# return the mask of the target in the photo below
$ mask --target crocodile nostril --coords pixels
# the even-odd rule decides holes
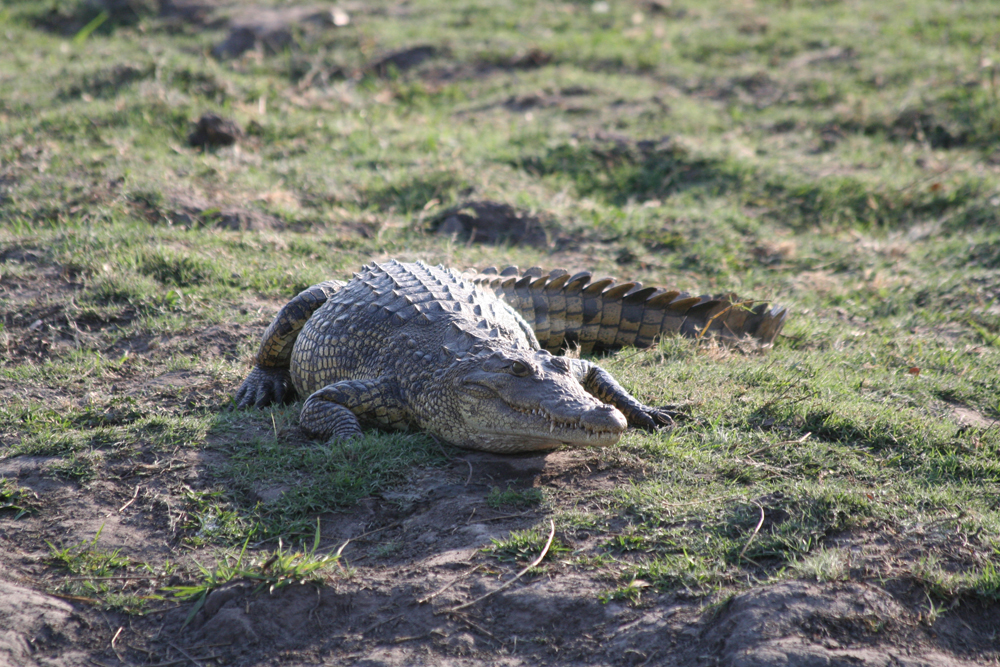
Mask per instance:
[[[628,425],[625,417],[619,410],[612,406],[608,405],[603,405],[591,409],[585,412],[581,417],[581,421],[589,427],[604,430],[619,432],[624,432]]]

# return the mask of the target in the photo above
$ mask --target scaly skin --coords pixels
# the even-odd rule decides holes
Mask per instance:
[[[606,446],[616,443],[628,425],[649,429],[672,424],[669,412],[643,405],[627,393],[606,371],[589,361],[556,356],[541,347],[535,333],[518,312],[494,292],[441,267],[393,262],[367,266],[347,284],[333,281],[310,287],[284,307],[266,332],[254,368],[236,394],[237,407],[262,406],[298,395],[307,397],[299,420],[305,431],[322,438],[348,438],[360,435],[362,426],[424,430],[460,447],[507,453],[567,446]],[[565,316],[555,328],[550,324],[544,340],[550,348],[570,339],[590,344],[576,320]],[[568,285],[575,290],[581,280],[573,278],[529,294],[536,318],[546,296]],[[598,313],[607,313],[633,286],[609,295]],[[613,334],[594,337],[594,345],[614,346],[618,338]],[[629,329],[626,311],[619,306],[619,329]],[[608,286],[603,282],[588,300]],[[574,293],[562,299],[569,305]]]
[[[612,278],[593,280],[590,272],[583,272],[572,275],[562,269],[546,274],[536,267],[520,273],[516,267],[509,267],[499,272],[492,268],[464,274],[467,279],[500,295],[530,323],[542,347],[554,353],[570,345],[579,346],[581,354],[618,349],[627,346],[643,348],[651,346],[666,333],[693,337],[709,336],[734,340],[750,337],[764,344],[772,344],[787,317],[787,311],[780,307],[770,308],[766,302],[739,299],[733,294],[691,296],[687,293],[643,286],[637,282],[616,283]]]

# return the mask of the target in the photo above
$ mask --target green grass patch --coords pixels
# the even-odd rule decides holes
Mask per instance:
[[[93,540],[70,546],[58,546],[48,543],[49,551],[48,560],[51,565],[71,574],[54,588],[61,594],[98,602],[103,608],[123,611],[132,614],[141,614],[148,605],[149,598],[126,588],[130,569],[135,575],[131,580],[138,581],[155,580],[160,575],[167,576],[173,568],[168,561],[160,574],[147,564],[135,562],[122,553],[121,549],[107,550],[96,547],[104,526],[95,533]]]
[[[491,538],[492,544],[484,549],[501,562],[532,562],[542,551],[549,537],[544,530],[538,527],[519,531],[512,531],[503,539]],[[545,554],[545,559],[554,559],[571,551],[570,547],[568,546],[556,536]]]
[[[402,482],[408,473],[417,467],[438,465],[445,461],[443,450],[425,436],[414,434],[366,433],[363,437],[346,442],[286,442],[280,433],[289,420],[297,418],[298,406],[273,411],[276,421],[266,420],[279,432],[279,438],[257,436],[232,453],[228,464],[220,471],[235,494],[243,517],[250,521],[260,537],[308,533],[313,515],[339,507],[348,507],[363,497]]]
[[[161,590],[176,600],[195,602],[184,623],[185,627],[203,606],[209,594],[218,587],[237,580],[245,580],[256,584],[255,593],[266,589],[269,594],[290,584],[325,583],[333,566],[339,563],[340,553],[330,554],[316,553],[321,539],[318,520],[313,543],[308,549],[303,545],[300,550],[287,549],[279,538],[278,548],[272,551],[263,551],[248,557],[246,541],[236,558],[225,556],[213,567],[208,567],[196,562],[200,575],[198,581],[192,584],[165,587]]]
[[[544,497],[540,489],[534,488],[521,490],[513,489],[509,487],[505,490],[501,491],[500,487],[493,487],[486,499],[487,505],[493,509],[512,508],[523,508],[537,506],[542,502]]]
[[[31,490],[17,485],[15,481],[5,477],[0,477],[0,511],[10,518],[12,512],[15,521],[36,510],[38,498]]]

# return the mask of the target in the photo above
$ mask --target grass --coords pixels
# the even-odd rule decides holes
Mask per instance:
[[[106,609],[120,610],[132,614],[141,614],[148,606],[150,596],[142,594],[146,585],[172,573],[174,566],[167,560],[159,573],[148,563],[134,561],[122,553],[121,549],[107,550],[96,547],[105,526],[101,526],[92,540],[69,546],[57,546],[48,542],[48,562],[57,570],[73,575],[50,587],[55,593],[81,601],[96,603]],[[129,570],[133,570],[134,576],[128,576]]]
[[[28,515],[34,508],[37,497],[31,490],[17,485],[14,481],[3,476],[0,480],[0,512],[14,512],[13,519],[16,520]]]
[[[197,563],[197,568],[200,574],[197,581],[191,584],[164,587],[160,589],[173,599],[194,602],[185,622],[185,626],[192,620],[203,605],[212,591],[233,581],[246,581],[257,584],[255,592],[267,589],[269,593],[292,584],[323,583],[329,577],[326,571],[339,564],[340,554],[317,554],[321,536],[319,522],[317,521],[312,547],[307,550],[304,546],[298,551],[287,549],[279,538],[277,550],[259,552],[255,557],[244,560],[247,555],[247,541],[234,559],[224,555],[213,568]]]
[[[903,580],[926,589],[933,610],[962,598],[996,599],[1000,517],[994,499],[1000,491],[1000,133],[1000,16],[994,2],[759,2],[758,8],[723,0],[665,8],[621,2],[598,14],[586,3],[453,4],[426,0],[401,17],[372,2],[344,30],[301,30],[289,51],[219,61],[209,54],[225,31],[173,27],[136,3],[104,20],[85,2],[8,2],[0,19],[0,138],[0,457],[51,457],[47,470],[84,491],[137,463],[165,471],[184,453],[198,457],[199,486],[173,485],[180,539],[198,552],[239,549],[249,539],[292,541],[310,535],[316,516],[405,482],[410,471],[441,465],[455,456],[421,435],[374,433],[349,444],[309,442],[296,428],[297,406],[231,413],[230,399],[262,330],[285,299],[315,282],[348,275],[371,259],[421,259],[459,267],[515,264],[586,269],[699,292],[731,291],[786,304],[792,315],[775,348],[760,356],[680,339],[599,360],[648,404],[688,401],[693,418],[669,433],[629,433],[618,447],[592,454],[596,468],[619,470],[627,481],[597,492],[570,485],[544,492],[493,488],[485,500],[492,509],[551,513],[559,529],[550,554],[609,583],[609,599],[639,601],[653,591],[726,592],[777,578]],[[543,220],[550,242],[546,247],[479,245],[429,232],[440,212],[479,199],[499,201]],[[203,599],[218,582],[257,573],[274,554],[295,580],[314,552],[295,558],[281,546],[273,553],[255,550],[190,574],[200,582],[181,596]],[[234,118],[247,133],[238,147],[201,150],[186,145],[194,121],[207,110]],[[420,67],[380,77],[364,67],[392,50],[429,42],[441,48]],[[5,477],[0,493],[2,518],[44,515],[44,505]],[[531,529],[494,542],[497,558],[529,561],[546,537]],[[265,223],[253,229],[228,229],[219,223],[231,209]],[[84,562],[85,544],[56,562]],[[539,67],[518,59],[536,49]],[[916,540],[921,555],[902,554]]]
[[[403,481],[408,473],[419,466],[439,465],[443,460],[441,453],[429,447],[428,438],[406,434],[366,435],[362,438],[345,443],[303,443],[290,450],[285,442],[273,437],[261,438],[234,452],[230,463],[224,472],[227,485],[242,502],[237,506],[254,506],[252,516],[257,530],[264,537],[308,533],[314,515],[329,508],[348,506],[369,495]],[[255,503],[247,502],[249,498],[260,497],[261,487],[277,491],[277,495]],[[282,421],[287,422],[298,417],[294,408],[282,415]]]
[[[792,570],[798,577],[813,579],[817,581],[839,581],[848,577],[848,559],[842,551],[835,549],[819,549],[792,565]]]
[[[493,509],[512,508],[525,508],[539,505],[543,499],[543,495],[540,489],[533,488],[522,490],[513,489],[509,487],[505,490],[501,491],[499,487],[493,487],[486,499],[487,505]]]
[[[548,535],[541,528],[532,528],[521,531],[512,531],[503,539],[491,538],[492,545],[485,549],[500,561],[525,562],[531,562],[541,553],[548,539]],[[553,540],[544,558],[551,560],[570,551],[569,547],[557,539]]]

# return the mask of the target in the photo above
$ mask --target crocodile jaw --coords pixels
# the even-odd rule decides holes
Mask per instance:
[[[574,374],[571,362],[542,351],[494,347],[456,360],[434,387],[437,400],[424,397],[423,404],[436,404],[440,408],[432,415],[426,412],[421,426],[456,446],[504,453],[550,449],[564,445],[572,447],[605,447],[617,443],[627,426],[627,420],[621,412],[588,393]]]
[[[520,410],[508,405],[506,413],[512,417],[505,426],[491,428],[487,425],[469,437],[470,445],[491,451],[511,452],[550,449],[561,446],[578,447],[606,447],[616,444],[627,427],[627,421],[620,411],[610,406],[602,406],[581,412],[572,419],[558,418],[541,407],[530,410]]]
[[[621,436],[621,432],[609,431],[589,431],[577,429],[557,428],[548,434],[530,433],[479,433],[473,436],[467,446],[494,452],[514,452],[553,449],[562,446],[578,448],[589,447],[606,447],[616,444]]]

